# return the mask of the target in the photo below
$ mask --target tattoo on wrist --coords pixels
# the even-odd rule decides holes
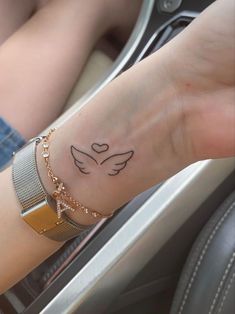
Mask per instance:
[[[101,144],[97,143],[93,143],[91,146],[92,151],[95,152],[91,155],[79,149],[72,145],[71,148],[71,153],[74,160],[74,163],[81,173],[87,175],[92,173],[92,169],[98,170],[98,168],[102,169],[104,173],[110,176],[115,176],[119,174],[121,170],[122,170],[126,167],[128,162],[134,155],[134,151],[132,150],[122,153],[114,154],[109,156],[103,157],[104,153],[109,151],[109,145],[105,143]]]

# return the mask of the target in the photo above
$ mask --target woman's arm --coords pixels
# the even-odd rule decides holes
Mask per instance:
[[[222,77],[224,81],[220,83],[221,76],[217,77],[218,67],[214,67],[215,60],[206,62],[206,55],[198,57],[194,50],[197,46],[199,39],[189,37],[190,33],[199,36],[204,22],[214,23],[216,13],[220,19],[221,6],[226,13],[226,22],[232,9],[233,1],[225,0],[215,4],[185,32],[155,54],[123,74],[107,87],[75,116],[52,135],[50,148],[51,154],[51,165],[55,173],[66,183],[73,196],[85,205],[103,213],[108,213],[116,209],[140,192],[172,175],[193,161],[205,158],[235,155],[234,98],[234,87],[235,83],[232,79],[233,74]],[[10,168],[0,175],[1,213],[0,245],[1,249],[0,270],[0,290],[4,291],[23,277],[61,245],[38,235],[19,218],[20,207],[16,199],[11,180]],[[111,175],[113,167],[103,161],[111,156],[128,152],[133,152],[123,168],[117,175]],[[53,188],[47,176],[47,172],[39,148],[37,156],[40,176],[48,192],[52,192]],[[75,150],[81,151],[95,158],[98,162],[87,160],[85,169],[77,163],[81,157]],[[72,217],[85,225],[95,222],[85,215],[76,214]],[[181,62],[183,53],[185,57],[184,64],[191,62],[195,64],[204,63],[203,70],[185,67]],[[95,143],[109,145],[108,150],[100,153]],[[220,71],[223,72],[228,56],[222,61],[225,56],[221,54],[218,58],[222,65]],[[223,126],[219,131],[215,126],[219,118]],[[228,67],[233,66],[235,62],[232,54]],[[218,143],[218,136],[225,137],[224,142]],[[191,54],[185,50],[189,44],[192,50]],[[212,101],[215,109],[212,114],[210,110]],[[223,104],[223,111],[218,107]]]
[[[51,165],[55,174],[65,182],[73,196],[86,206],[106,214],[116,209],[140,192],[154,184],[166,178],[185,166],[189,161],[187,152],[177,151],[180,146],[177,141],[184,141],[184,134],[181,139],[181,134],[175,144],[172,143],[172,137],[174,133],[181,132],[181,115],[177,108],[178,96],[173,84],[166,72],[164,66],[164,53],[150,58],[124,74],[112,83],[72,119],[54,133],[51,138],[50,153]],[[2,223],[0,243],[3,258],[0,261],[0,287],[1,291],[7,288],[23,277],[38,264],[53,252],[60,247],[60,245],[42,236],[37,235],[30,227],[23,222],[19,216],[20,206],[16,198],[11,179],[11,168],[0,175],[0,180]],[[87,161],[87,174],[82,173],[75,164],[75,160],[71,152],[71,146],[93,156],[99,163],[111,156],[128,152],[133,152],[125,167],[117,175],[111,176],[113,165],[108,162],[98,166],[95,162]],[[51,193],[54,187],[49,180],[40,147],[37,156],[40,176],[47,190]],[[73,218],[84,224],[95,223],[94,219],[82,214],[75,213]],[[97,153],[91,147],[95,143],[109,145],[108,151]],[[79,159],[75,151],[74,156]],[[186,161],[182,156],[187,156]],[[186,145],[182,144],[183,150]],[[151,75],[152,80],[148,80]]]

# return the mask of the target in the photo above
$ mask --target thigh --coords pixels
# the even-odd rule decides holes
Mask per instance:
[[[35,8],[35,6],[36,0],[0,0],[0,45],[13,33],[23,24],[26,22],[33,12]]]

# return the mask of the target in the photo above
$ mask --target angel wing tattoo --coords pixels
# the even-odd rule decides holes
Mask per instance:
[[[105,174],[109,175],[110,176],[115,176],[119,174],[121,170],[122,170],[126,167],[129,160],[133,157],[134,153],[135,152],[131,150],[124,153],[116,154],[112,155],[100,162],[97,161],[94,157],[89,154],[78,149],[73,146],[71,146],[71,153],[74,159],[74,162],[80,171],[82,173],[87,175],[91,173],[93,169],[97,167],[101,167]]]

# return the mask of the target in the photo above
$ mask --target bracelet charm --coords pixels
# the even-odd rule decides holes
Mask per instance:
[[[65,209],[69,209],[64,203],[61,203],[62,199],[57,200],[47,193],[43,185],[38,171],[36,153],[38,144],[42,143],[44,137],[38,137],[31,140],[14,155],[12,170],[12,179],[18,201],[21,208],[20,215],[24,222],[28,224],[35,232],[52,240],[62,242],[79,235],[82,231],[87,230],[93,227],[93,225],[81,225],[71,219],[66,215],[61,215]],[[58,186],[56,190],[59,192],[63,190],[63,185]],[[50,155],[45,153],[45,158]],[[62,217],[58,219],[58,215]],[[72,211],[73,206],[70,206]]]
[[[68,191],[65,185],[59,178],[55,176],[50,163],[49,141],[51,137],[55,130],[56,129],[51,129],[48,134],[48,135],[43,137],[42,144],[43,149],[42,153],[48,173],[48,177],[50,178],[52,182],[55,186],[55,190],[52,195],[56,202],[57,212],[58,219],[60,219],[63,212],[70,210],[74,212],[77,210],[81,210],[82,212],[91,216],[94,218],[108,218],[114,215],[113,214],[105,215],[99,212],[86,207],[72,197],[72,196]]]

